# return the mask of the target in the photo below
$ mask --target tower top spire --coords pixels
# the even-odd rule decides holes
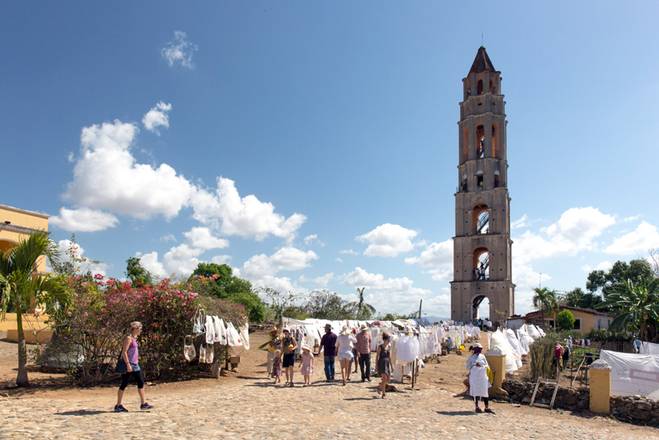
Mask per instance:
[[[484,46],[480,46],[478,51],[471,67],[469,73],[479,73],[487,71],[494,72],[497,70],[494,67],[492,62],[489,57]]]

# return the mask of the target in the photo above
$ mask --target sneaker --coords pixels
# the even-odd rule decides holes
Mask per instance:
[[[141,404],[140,409],[142,410],[146,410],[153,409],[154,407],[148,403],[143,403],[145,404]]]
[[[122,405],[115,405],[114,410],[114,412],[118,412],[116,413],[123,412],[128,412],[128,410]]]
[[[495,414],[493,410],[489,408],[485,408],[484,411],[486,413]]]
[[[478,413],[482,413],[483,411],[480,407],[476,407],[475,412]]]

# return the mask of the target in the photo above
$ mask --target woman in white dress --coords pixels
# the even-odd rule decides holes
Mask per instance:
[[[354,357],[353,350],[356,343],[356,338],[352,336],[348,327],[344,326],[340,334],[337,338],[337,344],[336,344],[338,356],[340,362],[343,385],[346,386],[346,381],[350,381],[351,363]]]
[[[473,354],[467,360],[467,368],[469,375],[469,393],[474,399],[476,413],[483,413],[479,406],[479,401],[482,399],[484,403],[486,413],[494,413],[489,407],[489,396],[488,392],[489,384],[489,380],[487,374],[488,363],[486,358],[482,353],[482,346],[479,342],[473,345]]]

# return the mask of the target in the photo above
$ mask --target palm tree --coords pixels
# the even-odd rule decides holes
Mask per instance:
[[[659,322],[659,278],[655,278],[651,280],[645,280],[635,283],[629,279],[613,288],[611,293],[607,296],[606,301],[609,305],[611,309],[615,311],[615,317],[610,326],[615,329],[639,331],[639,335],[641,339],[648,340],[650,326],[656,326]]]
[[[17,386],[29,386],[27,370],[27,353],[23,325],[23,314],[38,304],[44,304],[48,311],[58,304],[66,304],[68,290],[62,278],[37,272],[37,262],[42,256],[47,257],[53,262],[57,262],[57,251],[54,244],[45,232],[37,232],[11,249],[4,253],[0,253],[0,312],[4,318],[4,313],[11,307],[16,312],[18,340],[18,373],[16,381]]]
[[[352,302],[348,304],[349,308],[350,308],[356,311],[356,319],[367,319],[371,317],[375,314],[376,310],[373,306],[364,302],[364,295],[365,287],[360,287],[362,288],[357,288],[358,298],[358,302]]]
[[[538,287],[534,289],[533,306],[541,310],[542,314],[543,324],[544,322],[545,313],[553,314],[554,322],[554,329],[556,326],[556,313],[558,308],[558,304],[557,295],[556,291],[545,288]]]

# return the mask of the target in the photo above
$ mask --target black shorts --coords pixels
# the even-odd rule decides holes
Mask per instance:
[[[288,353],[283,355],[283,359],[282,366],[284,368],[293,367],[295,363],[295,353]]]

